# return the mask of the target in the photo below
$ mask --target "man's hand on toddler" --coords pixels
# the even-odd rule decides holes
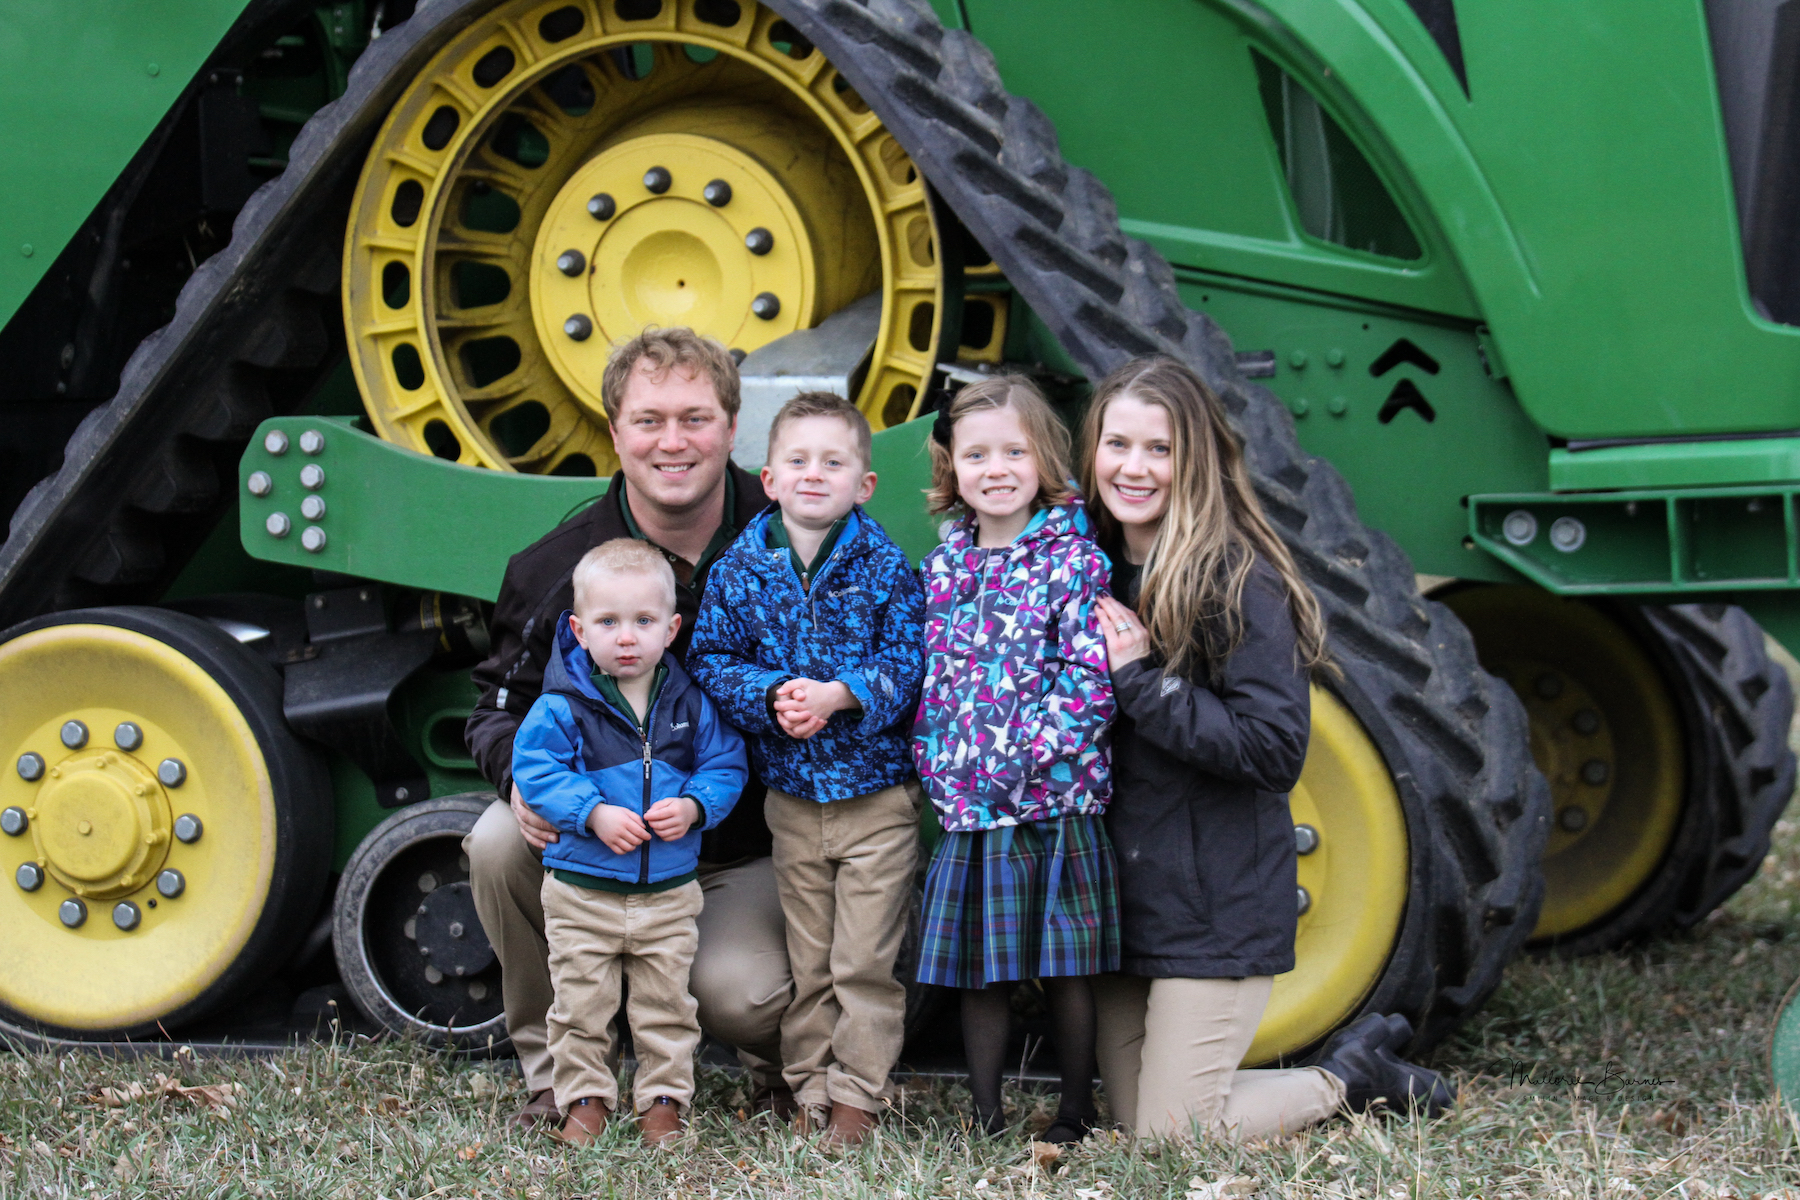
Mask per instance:
[[[823,729],[834,712],[845,710],[861,710],[860,702],[845,684],[836,681],[824,682],[803,678],[787,680],[777,688],[774,706],[776,718],[784,733],[798,740],[806,739]]]
[[[588,827],[602,843],[616,854],[626,854],[648,841],[651,836],[642,819],[636,813],[616,805],[600,803],[591,810],[587,823]]]
[[[692,827],[703,822],[703,814],[697,801],[689,797],[669,797],[656,802],[646,811],[645,818],[650,828],[663,840],[672,842],[684,837]]]

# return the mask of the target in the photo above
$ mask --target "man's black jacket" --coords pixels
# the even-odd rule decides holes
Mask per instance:
[[[509,560],[491,624],[492,653],[471,674],[481,693],[466,726],[466,738],[483,776],[495,784],[502,799],[510,798],[513,741],[519,725],[540,693],[558,616],[573,605],[571,574],[585,551],[610,539],[632,536],[620,506],[625,487],[622,472],[614,475],[606,494]],[[718,864],[770,853],[771,840],[763,814],[763,784],[753,771],[741,799],[723,823],[703,836],[701,860]],[[759,478],[732,464],[727,467],[733,474],[736,508],[727,518],[740,531],[768,503]],[[698,606],[698,589],[679,585],[676,604],[683,623],[670,651],[682,661],[692,634]]]

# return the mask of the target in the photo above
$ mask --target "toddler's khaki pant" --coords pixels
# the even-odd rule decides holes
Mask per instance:
[[[697,943],[696,920],[702,906],[702,890],[696,881],[657,893],[622,894],[571,886],[546,873],[541,887],[554,997],[546,1018],[556,1098],[565,1111],[575,1100],[598,1096],[610,1110],[618,1110],[618,1084],[608,1065],[615,1048],[612,1021],[620,1006],[621,976],[629,982],[626,1013],[638,1061],[633,1090],[635,1111],[642,1112],[664,1095],[689,1109],[694,1095],[694,1057],[700,1038],[696,1003],[689,991],[689,975]]]
[[[824,803],[800,799],[770,788],[764,805],[773,838],[773,860],[787,928],[788,956],[794,979],[794,997],[780,1023],[784,1077],[800,1104],[818,1110],[836,1102],[871,1112],[881,1111],[890,1094],[889,1074],[898,1058],[904,1037],[905,989],[893,972],[911,910],[922,792],[915,780],[905,784],[855,798]]]
[[[1316,1067],[1275,1070],[1237,1070],[1252,1041],[1272,990],[1271,976],[1237,979],[1153,979],[1107,974],[1094,979],[1098,1019],[1097,1056],[1104,1087],[1116,1120],[1140,1136],[1189,1137],[1200,1135],[1250,1140],[1292,1133],[1332,1115],[1345,1098],[1343,1081]]]

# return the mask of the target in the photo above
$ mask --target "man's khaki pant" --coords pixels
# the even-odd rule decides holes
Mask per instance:
[[[758,1086],[779,1083],[780,1018],[792,995],[784,919],[770,858],[761,858],[725,867],[702,867],[699,881],[705,902],[697,922],[699,940],[688,985],[699,1006],[698,1018],[703,1031],[738,1048],[739,1058]],[[531,1093],[552,1087],[552,1065],[547,1043],[546,1014],[553,998],[541,894],[544,877],[542,861],[525,840],[508,803],[495,800],[464,839],[476,908],[502,969],[502,987],[508,1030]]]
[[[888,1077],[900,1053],[904,1036],[905,990],[893,973],[910,913],[922,791],[915,781],[863,796],[824,803],[800,799],[770,787],[765,804],[794,984],[794,998],[781,1022],[781,1052],[785,1078],[801,1105],[817,1110],[837,1102],[869,1112],[881,1111],[891,1092]]]
[[[541,887],[554,998],[546,1017],[555,1095],[563,1109],[582,1098],[598,1097],[611,1112],[618,1109],[619,1091],[611,1068],[617,1040],[613,1021],[621,1002],[621,978],[628,984],[625,1008],[638,1063],[633,1083],[634,1109],[640,1114],[661,1097],[673,1099],[685,1110],[691,1107],[694,1093],[694,1057],[701,1037],[696,1004],[689,991],[689,973],[697,945],[696,921],[703,904],[702,889],[694,881],[663,892],[623,894],[572,886],[546,873]]]
[[[1150,979],[1120,975],[1095,977],[1098,1065],[1115,1119],[1140,1136],[1232,1138],[1250,1140],[1293,1133],[1332,1115],[1344,1100],[1343,1081],[1316,1067],[1276,1070],[1237,1070],[1255,1034],[1272,989],[1271,976],[1236,979]]]

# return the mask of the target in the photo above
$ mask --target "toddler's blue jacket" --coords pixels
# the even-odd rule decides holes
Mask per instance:
[[[634,884],[658,883],[695,871],[702,830],[714,828],[733,808],[748,778],[744,742],[672,656],[664,654],[667,676],[652,702],[645,732],[625,713],[604,699],[591,680],[592,660],[574,637],[566,611],[560,619],[542,691],[520,727],[514,743],[513,778],[529,808],[558,828],[562,838],[545,849],[544,865]],[[704,822],[673,843],[655,837],[624,856],[609,850],[586,825],[596,804],[615,804],[640,814],[655,801],[674,796],[694,797],[704,810]]]
[[[922,679],[924,594],[916,569],[904,553],[860,507],[853,509],[832,550],[808,588],[802,587],[789,550],[766,545],[773,505],[750,523],[710,570],[687,659],[696,679],[732,722],[750,736],[752,756],[765,783],[790,795],[825,802],[859,796],[901,783],[914,774],[909,737]],[[844,682],[863,710],[835,712],[823,729],[806,740],[789,738],[771,716],[769,690],[791,678]]]

